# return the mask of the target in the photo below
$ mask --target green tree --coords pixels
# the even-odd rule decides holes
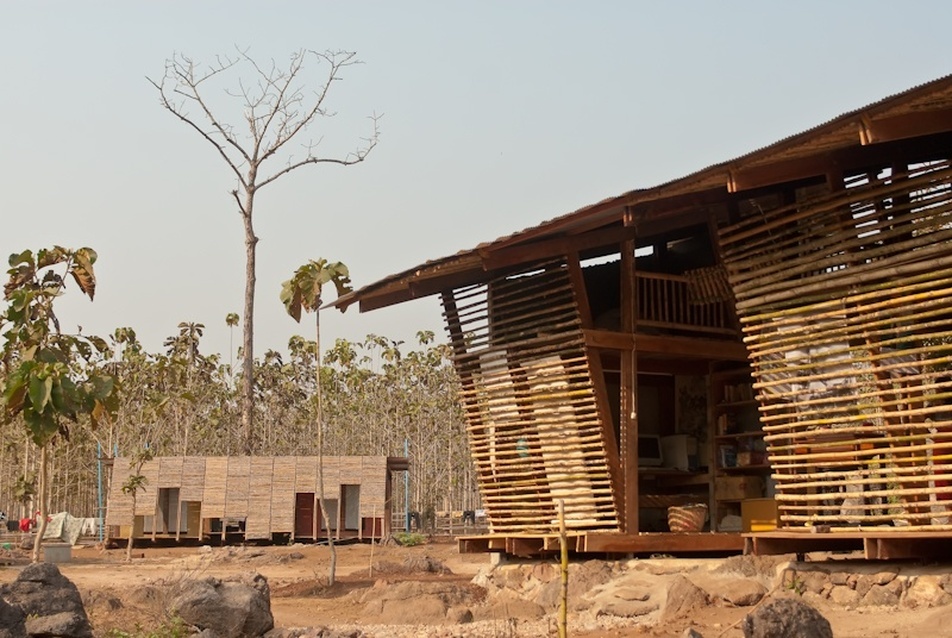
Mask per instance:
[[[63,333],[53,307],[54,301],[64,292],[68,276],[91,301],[95,293],[95,277],[93,267],[98,255],[90,248],[71,250],[57,246],[51,249],[41,249],[35,254],[28,250],[9,258],[8,281],[4,288],[4,297],[8,305],[0,320],[5,340],[3,354],[9,372],[2,380],[2,400],[5,418],[21,417],[33,442],[40,449],[40,468],[38,486],[40,520],[33,551],[33,561],[38,562],[49,511],[49,446],[57,436],[69,437],[69,423],[78,422],[81,415],[87,415],[93,428],[116,412],[117,404],[117,389],[113,376],[103,370],[101,355],[109,351],[106,341],[98,337]]]
[[[289,144],[294,140],[301,141],[317,121],[334,115],[326,105],[331,86],[340,79],[344,70],[358,62],[354,52],[298,50],[285,69],[274,63],[260,65],[241,49],[235,58],[218,58],[215,64],[203,67],[185,55],[177,54],[167,61],[163,77],[159,81],[148,80],[159,92],[161,105],[212,145],[236,179],[238,187],[231,192],[243,223],[246,259],[243,319],[241,411],[245,453],[252,454],[255,450],[253,421],[254,407],[254,363],[253,348],[257,237],[253,226],[256,195],[261,189],[293,171],[307,165],[330,164],[348,166],[363,162],[378,142],[378,117],[372,116],[372,133],[354,151],[341,157],[327,156],[318,152],[319,142],[309,141],[293,148]],[[222,120],[213,108],[208,93],[215,82],[228,73],[245,68],[250,79],[238,79],[236,89],[224,93],[241,101],[244,117],[243,125],[235,127]],[[311,63],[326,71],[313,94],[305,93],[304,86],[308,81],[304,70]],[[198,112],[193,116],[188,109],[193,108]]]
[[[351,291],[349,272],[346,266],[340,262],[329,263],[322,258],[316,261],[311,260],[297,269],[291,279],[283,282],[280,297],[289,315],[300,323],[302,310],[315,313],[315,338],[314,349],[317,368],[314,398],[318,464],[318,496],[322,517],[328,527],[328,539],[331,557],[329,569],[329,586],[335,583],[336,564],[336,552],[325,502],[323,475],[323,438],[322,390],[320,368],[321,353],[320,344],[320,310],[323,286],[331,282],[335,285],[338,297]]]

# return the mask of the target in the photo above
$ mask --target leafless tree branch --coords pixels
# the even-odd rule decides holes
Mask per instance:
[[[312,146],[307,146],[307,157],[298,161],[291,161],[284,168],[264,179],[260,179],[257,183],[257,190],[288,173],[305,165],[325,163],[346,166],[354,165],[363,162],[379,141],[379,121],[382,116],[375,114],[369,117],[372,121],[372,132],[370,136],[362,139],[364,145],[343,158],[321,157],[314,155]]]
[[[239,48],[234,58],[217,58],[215,64],[200,72],[193,60],[182,54],[175,54],[166,63],[164,76],[158,81],[146,78],[159,92],[162,106],[212,144],[237,178],[240,187],[230,191],[241,214],[245,238],[246,260],[242,350],[242,425],[246,433],[245,452],[250,455],[255,449],[252,423],[254,407],[253,328],[257,237],[253,225],[254,200],[258,189],[307,164],[329,163],[347,166],[362,162],[378,143],[380,115],[372,115],[372,135],[361,140],[356,149],[342,157],[322,157],[316,152],[321,140],[304,144],[305,157],[297,160],[292,153],[283,168],[262,179],[264,163],[273,158],[319,118],[334,117],[325,104],[332,85],[339,80],[344,69],[358,63],[355,53],[343,51],[318,52],[302,49],[293,54],[288,65],[282,68],[272,59],[269,66],[257,63],[245,50]],[[213,112],[208,95],[210,81],[246,63],[253,71],[250,81],[239,78],[236,90],[224,92],[227,97],[240,101],[248,137],[238,137],[234,129]],[[323,68],[326,64],[326,74],[312,97],[306,93],[305,65],[311,61]],[[202,114],[193,116],[186,111],[189,105],[196,106]]]

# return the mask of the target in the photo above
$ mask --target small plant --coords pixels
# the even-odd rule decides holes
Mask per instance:
[[[419,533],[407,532],[395,532],[392,536],[397,543],[403,546],[413,546],[425,544],[427,539],[425,535]]]
[[[109,630],[105,633],[106,638],[185,638],[191,634],[189,627],[180,617],[176,616],[162,623],[162,624],[154,629],[145,629],[137,622],[133,631],[126,631],[115,628]]]
[[[789,579],[784,587],[802,597],[806,590],[806,583],[799,577],[797,573],[791,571],[789,574]]]

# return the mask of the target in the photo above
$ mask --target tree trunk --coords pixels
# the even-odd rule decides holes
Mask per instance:
[[[39,502],[39,520],[33,548],[32,562],[36,563],[41,561],[41,554],[42,542],[47,526],[47,519],[49,500],[48,492],[49,488],[48,483],[48,443],[40,448]]]
[[[136,501],[137,501],[136,492],[132,492],[132,515],[130,519],[129,537],[128,539],[126,551],[126,562],[132,562],[132,555],[134,542]]]
[[[330,556],[328,579],[328,586],[334,586],[336,574],[336,549],[325,502],[323,467],[323,438],[322,415],[322,402],[320,340],[320,303],[315,310],[316,334],[315,348],[316,356],[316,381],[315,412],[318,465],[318,491],[319,505],[323,519],[327,527]],[[316,536],[320,534],[318,528]]]
[[[254,324],[254,301],[256,281],[256,246],[258,239],[254,233],[252,216],[254,200],[254,187],[250,185],[246,192],[244,207],[241,212],[244,228],[246,257],[244,307],[243,314],[242,378],[241,404],[241,421],[244,438],[244,451],[248,456],[255,452],[255,441],[253,420],[254,402],[254,363],[253,346]],[[254,184],[252,175],[249,184]]]

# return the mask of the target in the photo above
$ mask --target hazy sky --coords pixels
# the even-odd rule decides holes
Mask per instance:
[[[0,55],[3,61],[0,160],[0,255],[57,244],[97,249],[98,294],[92,304],[72,288],[59,305],[62,324],[105,336],[120,326],[133,326],[149,350],[157,350],[181,320],[205,323],[204,352],[228,353],[230,342],[224,316],[242,309],[244,254],[241,222],[229,192],[235,185],[214,149],[161,108],[146,76],[161,77],[165,59],[177,50],[201,61],[246,45],[257,59],[285,61],[295,48],[356,50],[364,65],[349,69],[329,99],[338,116],[317,130],[328,150],[348,148],[368,132],[367,115],[383,113],[381,143],[365,164],[352,168],[306,167],[261,192],[257,201],[258,271],[256,355],[268,348],[284,350],[291,334],[311,334],[311,319],[300,327],[287,317],[278,299],[280,283],[307,259],[323,257],[347,263],[356,286],[538,223],[618,193],[663,182],[765,145],[893,93],[952,72],[952,2],[926,2],[574,2],[541,1],[417,2],[122,2],[5,2],[0,5]],[[328,312],[322,316],[323,339],[362,339],[368,332],[410,341],[420,328],[444,335],[437,302],[431,298],[365,314]]]

